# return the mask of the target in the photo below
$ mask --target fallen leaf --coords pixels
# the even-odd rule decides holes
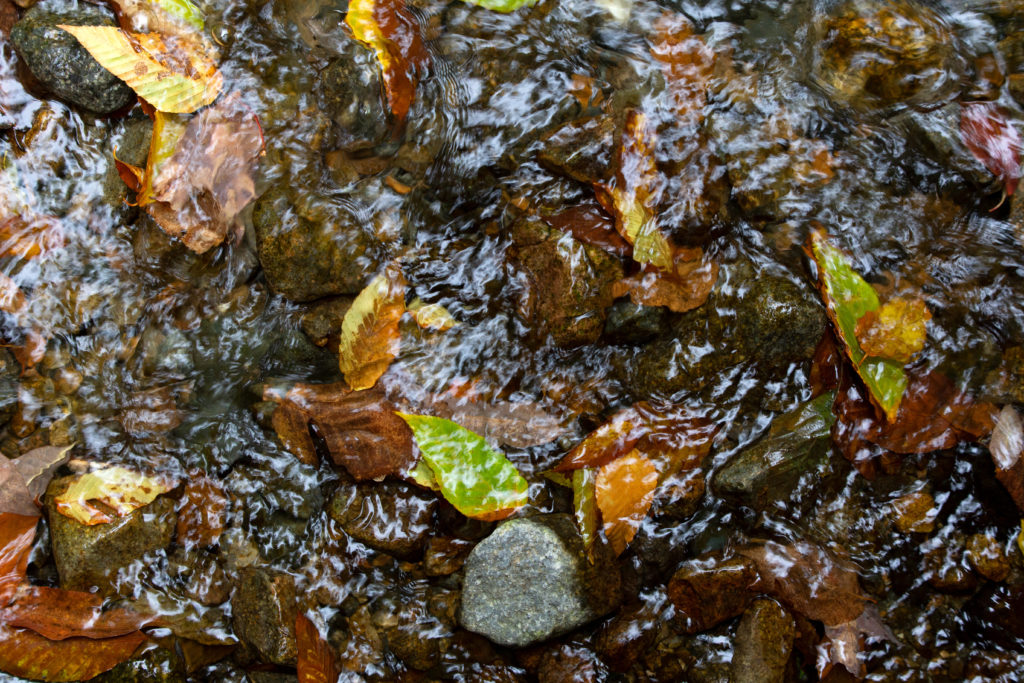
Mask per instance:
[[[429,65],[429,55],[421,37],[418,22],[402,0],[352,0],[348,5],[346,20],[355,38],[374,51],[381,68],[388,105],[399,126],[403,124],[414,99],[419,78]]]
[[[63,230],[58,219],[51,216],[35,214],[27,214],[10,217],[0,223],[0,256],[11,256],[25,258],[33,258],[47,252],[64,246],[65,240]]]
[[[832,626],[825,626],[825,638],[819,648],[817,669],[820,680],[825,680],[834,666],[839,665],[859,679],[864,678],[865,668],[861,658],[864,648],[864,637],[890,641],[894,643],[898,642],[894,634],[884,623],[874,605],[866,604],[863,611],[856,619]]]
[[[6,606],[13,595],[16,587],[25,580],[29,556],[39,519],[37,515],[29,516],[3,512],[0,516],[0,606]]]
[[[10,513],[29,516],[40,516],[40,508],[35,502],[43,493],[56,470],[66,461],[71,447],[41,447],[28,452],[13,460],[8,459],[0,454],[0,513]]]
[[[72,638],[56,641],[52,641],[30,630],[13,628],[0,624],[0,670],[19,677],[42,681],[65,682],[88,680],[131,658],[140,645],[147,640],[146,636],[138,631],[118,637],[95,640],[87,638]]]
[[[398,354],[400,346],[399,322],[405,311],[405,279],[397,265],[391,264],[359,293],[343,319],[339,350],[340,368],[351,389],[359,390],[372,388]]]
[[[599,520],[596,493],[597,470],[593,468],[582,468],[572,472],[571,486],[573,493],[573,503],[574,517],[582,539],[584,548],[591,563],[593,562],[593,550],[594,544],[597,539]]]
[[[819,287],[828,315],[834,326],[844,350],[869,391],[873,401],[879,406],[889,420],[894,420],[907,385],[907,380],[902,364],[883,358],[868,358],[862,350],[856,336],[857,321],[868,312],[877,310],[880,305],[875,291],[852,267],[848,258],[830,242],[824,230],[819,228],[811,232],[808,253],[817,265]]]
[[[595,502],[601,514],[604,533],[616,555],[621,554],[633,538],[651,506],[658,481],[658,471],[654,464],[639,451],[635,450],[601,467],[598,471],[595,483]]]
[[[677,125],[695,125],[703,119],[707,96],[707,88],[712,75],[715,61],[714,53],[699,36],[695,35],[693,24],[681,14],[671,14],[665,13],[655,22],[651,50],[652,57],[660,63],[677,117]]]
[[[178,511],[176,542],[188,550],[216,545],[226,525],[229,499],[222,485],[209,477],[201,470],[192,470],[189,474]]]
[[[136,436],[144,435],[155,432],[167,432],[177,427],[183,422],[185,413],[178,408],[175,394],[180,387],[168,386],[161,386],[149,390],[134,392],[128,399],[127,404],[119,416],[119,420],[127,432]]]
[[[713,288],[718,276],[718,264],[704,257],[703,251],[699,248],[681,248],[674,251],[672,272],[659,270],[642,272],[618,282],[614,293],[618,296],[627,292],[634,304],[652,306],[665,306],[675,312],[685,312],[698,307],[706,301]]]
[[[114,27],[100,26],[73,26],[58,26],[74,36],[99,64],[125,82],[140,97],[159,111],[170,113],[190,113],[213,102],[222,90],[223,78],[215,64],[203,51],[203,44],[183,37],[156,33],[130,33]]]
[[[523,7],[533,7],[539,0],[465,0],[467,3],[479,6],[489,10],[505,13],[509,13],[514,11]]]
[[[998,415],[989,446],[990,453],[996,466],[996,477],[1006,489],[1020,510],[1024,511],[1024,456],[1024,426],[1017,411],[1010,405],[1006,405]]]
[[[303,614],[299,613],[296,618],[296,643],[298,652],[297,673],[299,683],[335,683],[340,673],[336,663],[333,649],[321,635],[315,624]]]
[[[595,202],[576,205],[555,214],[543,217],[546,223],[559,231],[569,233],[580,242],[597,247],[617,256],[624,257],[631,257],[632,247],[616,230],[614,219]]]
[[[654,210],[658,203],[664,182],[655,164],[653,132],[648,126],[646,116],[638,110],[629,110],[620,141],[616,172],[612,184],[594,183],[597,200],[615,219],[616,230],[633,248],[633,260],[670,272],[673,268],[673,255],[671,246],[657,225],[657,217]]]
[[[840,560],[824,550],[805,541],[797,541],[787,545],[771,541],[761,544],[741,549],[740,554],[753,560],[764,583],[763,590],[809,619],[822,622],[827,626],[835,626],[857,619],[864,610],[866,599],[860,588],[857,572],[851,564]]]
[[[283,443],[304,462],[315,465],[317,461],[315,446],[309,432],[311,424],[322,439],[333,462],[345,468],[357,480],[379,479],[388,475],[402,475],[415,463],[412,433],[404,421],[395,414],[395,408],[380,391],[350,391],[342,383],[322,385],[295,384],[282,398],[267,397],[280,403],[272,418],[272,423]]]
[[[567,453],[554,469],[557,472],[565,472],[587,467],[599,467],[633,450],[643,433],[644,418],[634,406],[617,411],[610,419],[588,435],[580,443]]]
[[[993,102],[963,102],[961,106],[960,137],[963,142],[976,158],[1003,183],[1004,191],[1007,196],[1012,196],[1021,177],[1021,137],[1014,125],[1010,123],[997,103]]]
[[[232,230],[239,235],[243,228],[239,215],[255,197],[255,174],[258,160],[263,151],[262,129],[255,115],[236,92],[190,120],[177,141],[170,156],[162,162],[168,143],[162,142],[158,147],[151,146],[147,177],[152,185],[149,193],[144,189],[139,201],[166,233],[180,238],[191,251],[203,253],[223,242]],[[177,126],[167,123],[159,130],[154,126],[154,140],[173,139]]]
[[[17,284],[11,278],[0,272],[0,310],[12,314],[17,314],[23,311],[27,304],[26,298]]]
[[[436,303],[430,304],[423,303],[421,299],[416,298],[408,305],[407,309],[413,316],[418,326],[426,330],[446,331],[459,324],[452,315],[441,305]]]
[[[409,424],[423,459],[431,469],[443,495],[457,510],[468,517],[489,521],[504,519],[528,501],[526,481],[504,454],[488,446],[482,437],[449,420],[425,415],[413,415],[400,412],[396,413]]]
[[[836,345],[835,337],[826,331],[819,342],[812,360],[810,374],[808,380],[814,398],[838,388],[839,384],[842,359],[842,355]]]
[[[157,617],[140,614],[125,608],[103,609],[104,597],[87,592],[23,584],[15,592],[13,603],[0,612],[0,622],[10,627],[29,629],[49,640],[56,641],[72,638],[83,638],[97,640],[130,634],[158,620]]]
[[[534,402],[516,402],[498,399],[488,401],[460,398],[447,394],[439,396],[429,396],[423,403],[424,409],[438,416],[449,419],[486,438],[514,448],[526,448],[552,442],[569,433],[565,420],[553,415]]]
[[[178,483],[163,475],[147,475],[118,466],[110,466],[80,475],[63,493],[54,498],[57,511],[85,525],[109,523],[118,517],[123,517],[150,503],[158,496],[174,488]],[[97,502],[103,506],[98,508]]]
[[[876,310],[868,311],[856,322],[855,335],[865,356],[884,358],[905,364],[909,362],[912,356],[924,348],[926,333],[926,323],[933,317],[922,300],[897,297],[888,301]]]

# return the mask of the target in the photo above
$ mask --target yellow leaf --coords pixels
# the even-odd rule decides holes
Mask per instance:
[[[905,364],[910,361],[911,357],[923,349],[926,336],[926,323],[932,317],[925,304],[921,300],[898,297],[892,299],[876,310],[866,312],[858,321],[855,332],[858,342],[865,355],[893,360]]]
[[[602,516],[604,533],[616,554],[620,554],[633,538],[652,504],[654,491],[658,482],[658,471],[654,464],[636,449],[628,454],[601,467],[598,473],[595,487],[597,504]]]
[[[116,517],[123,517],[150,503],[158,496],[174,488],[178,483],[163,476],[149,476],[118,466],[101,469],[82,475],[54,500],[60,513],[85,525],[93,525],[112,522]],[[104,507],[96,506],[96,501]]]
[[[352,390],[371,389],[399,352],[400,341],[399,322],[405,311],[405,280],[397,265],[391,264],[359,293],[343,320],[339,349],[339,366]]]
[[[199,42],[173,36],[165,37],[156,33],[141,34],[127,32],[115,27],[97,26],[74,26],[60,25],[62,29],[72,34],[103,67],[126,82],[138,95],[160,111],[170,113],[190,113],[213,102],[221,91],[223,76],[204,52]]]
[[[430,330],[445,331],[459,324],[450,313],[441,304],[425,304],[417,297],[408,307],[419,327]]]

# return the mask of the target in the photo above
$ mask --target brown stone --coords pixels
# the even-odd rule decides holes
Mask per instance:
[[[784,607],[774,600],[767,598],[762,598],[755,601],[744,613],[737,628],[730,679],[730,683],[783,683],[786,665],[792,651],[795,633],[794,619]]]
[[[706,630],[726,620],[740,615],[752,601],[760,587],[760,578],[753,562],[745,558],[737,557],[724,560],[714,557],[685,562],[668,583],[668,596],[677,609],[677,620],[685,632],[694,633]]]

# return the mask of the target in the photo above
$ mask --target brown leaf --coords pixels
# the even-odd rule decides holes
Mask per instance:
[[[29,629],[49,640],[56,641],[72,638],[104,639],[130,634],[155,621],[157,617],[141,615],[125,608],[103,609],[104,598],[96,594],[41,586],[22,585],[16,590],[13,603],[0,613],[0,622],[12,627]]]
[[[177,543],[187,550],[210,546],[217,543],[225,527],[227,521],[228,497],[220,483],[209,477],[201,470],[192,470],[189,475],[178,512],[177,529]]]
[[[339,350],[339,366],[350,387],[355,390],[371,389],[400,351],[400,340],[399,323],[405,312],[405,279],[398,264],[391,263],[358,294],[343,319]]]
[[[37,680],[64,682],[88,680],[131,658],[140,645],[146,641],[146,636],[138,631],[118,637],[95,640],[87,638],[73,638],[57,641],[52,641],[30,630],[18,629],[0,625],[0,670],[16,676]]]
[[[0,513],[10,513],[29,516],[40,516],[40,510],[35,501],[42,494],[57,468],[67,460],[67,453],[71,447],[42,447],[26,453],[14,460],[10,460],[0,455]]]
[[[299,458],[310,457],[312,465],[316,462],[314,445],[308,429],[310,424],[324,441],[333,463],[344,466],[356,480],[378,479],[387,475],[398,475],[408,470],[414,463],[412,432],[379,390],[351,392],[343,384],[323,385],[297,384],[281,398],[268,397],[281,403],[274,413],[274,425],[284,442],[297,444]],[[277,414],[282,411],[283,415],[278,419]]]
[[[0,605],[6,605],[12,596],[16,587],[25,580],[28,561],[39,517],[6,513],[0,513]]]
[[[664,14],[654,25],[655,34],[652,39],[651,54],[661,65],[676,112],[678,125],[694,125],[703,119],[707,96],[707,88],[714,69],[715,55],[700,37],[695,35],[692,23],[680,14]]]
[[[812,391],[812,398],[816,398],[824,393],[838,389],[843,357],[841,352],[837,347],[834,335],[826,332],[819,342],[812,360],[810,373],[808,381]]]
[[[990,453],[996,466],[996,476],[1006,489],[1020,510],[1024,512],[1024,449],[1024,427],[1016,410],[1010,405],[1006,405],[999,414],[989,446]]]
[[[619,284],[616,293],[628,292],[632,301],[637,305],[664,306],[675,312],[685,312],[698,307],[706,301],[712,290],[717,279],[718,271],[718,264],[705,257],[701,248],[679,248],[674,251],[672,273],[659,270],[650,270],[625,279]]]
[[[595,202],[585,202],[565,209],[561,212],[542,218],[548,225],[563,232],[569,233],[581,243],[596,246],[619,257],[629,257],[633,251],[631,245],[623,239],[615,229],[615,221]]]
[[[258,119],[236,92],[206,109],[190,120],[171,157],[161,165],[152,181],[152,202],[146,205],[146,209],[167,233],[180,238],[187,247],[197,253],[203,253],[223,242],[231,230],[239,231],[243,228],[238,215],[255,197],[255,173],[258,159],[263,152],[263,135]]]
[[[740,554],[754,560],[764,583],[764,590],[809,619],[823,622],[827,626],[835,626],[858,618],[864,608],[866,600],[859,586],[858,575],[853,566],[834,557],[824,550],[805,541],[797,541],[787,546],[770,540],[762,545],[751,546],[740,550]]]
[[[601,514],[604,533],[616,555],[621,554],[637,532],[653,501],[654,491],[658,482],[658,472],[654,464],[639,451],[635,450],[605,465],[598,472],[595,487],[596,502]]]
[[[322,636],[314,623],[303,614],[299,613],[296,618],[296,624],[295,628],[298,653],[297,672],[299,683],[336,683],[339,673],[333,650]]]
[[[65,240],[63,230],[58,219],[51,216],[33,214],[13,216],[0,223],[0,256],[11,256],[29,259],[64,246]]]
[[[1014,125],[1008,121],[1001,107],[996,102],[966,102],[961,104],[961,115],[960,132],[962,141],[979,161],[1002,182],[1006,196],[1012,196],[1021,177],[1021,155],[1022,143],[1020,135]]]
[[[909,362],[912,356],[923,349],[926,335],[926,323],[932,316],[922,300],[897,297],[887,302],[879,308],[865,313],[857,322],[855,332],[857,340],[865,355],[890,359],[905,364]]]
[[[137,436],[155,432],[167,432],[179,426],[184,421],[184,412],[178,409],[175,394],[182,388],[173,386],[161,386],[149,390],[136,392],[131,395],[125,409],[119,417],[122,424],[129,433]]]

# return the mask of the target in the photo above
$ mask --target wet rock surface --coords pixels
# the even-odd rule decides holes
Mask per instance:
[[[234,630],[240,639],[259,653],[262,658],[275,664],[294,665],[297,657],[295,629],[296,607],[296,588],[294,578],[286,573],[262,568],[250,567],[241,571],[232,599]]]
[[[745,611],[737,627],[735,646],[730,677],[730,683],[780,683],[786,679],[786,666],[793,648],[795,625],[792,616],[776,601],[769,599],[758,599]]]
[[[11,42],[36,78],[59,98],[98,114],[107,114],[123,108],[135,101],[135,94],[125,83],[99,65],[74,37],[56,26],[61,25],[116,25],[113,15],[97,6],[80,5],[73,9],[53,7],[53,3],[42,3],[29,10],[11,30]]]
[[[556,514],[513,520],[501,524],[490,536],[475,547],[466,561],[459,621],[464,628],[483,635],[501,645],[521,647],[567,632],[614,609],[621,597],[618,573],[611,565],[606,549],[598,552],[593,566],[589,564],[582,551],[582,543],[569,515]]]
[[[434,496],[420,491],[411,486],[395,482],[381,484],[344,486],[336,491],[328,506],[328,514],[336,522],[353,538],[379,550],[399,557],[408,558],[422,554],[423,547],[433,526],[433,516],[439,502]]]

